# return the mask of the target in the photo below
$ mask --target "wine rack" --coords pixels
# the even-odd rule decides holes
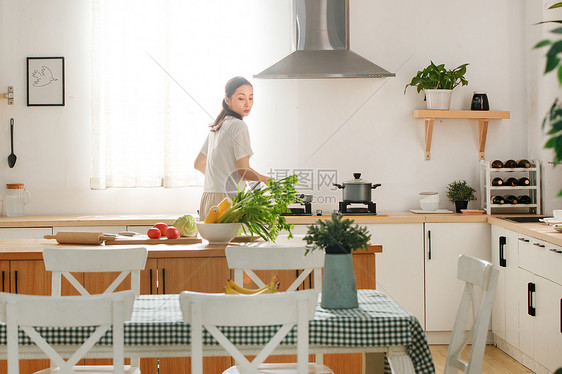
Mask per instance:
[[[498,213],[522,213],[541,214],[541,170],[540,161],[536,160],[530,160],[531,168],[491,168],[492,160],[480,160],[480,176],[482,208],[489,214]],[[493,204],[492,200],[493,196],[507,196],[509,195],[528,195],[531,199],[531,204]],[[497,177],[506,180],[511,177],[518,179],[525,177],[529,179],[530,184],[526,186],[492,186],[492,180]]]

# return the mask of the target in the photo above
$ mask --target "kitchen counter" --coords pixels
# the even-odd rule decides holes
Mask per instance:
[[[225,257],[224,250],[227,244],[209,244],[204,239],[202,243],[190,244],[176,244],[172,245],[162,244],[117,245],[98,245],[58,244],[55,239],[6,239],[0,241],[0,260],[43,260],[42,254],[43,248],[52,247],[80,247],[85,248],[89,247],[102,248],[106,247],[119,248],[145,246],[148,250],[148,258],[159,258],[163,257],[170,258]],[[296,240],[301,240],[302,236],[297,235],[293,239],[289,239],[285,236],[278,236],[276,244],[280,246],[287,246],[295,243]],[[380,244],[371,243],[367,251],[363,250],[353,252],[357,254],[374,254],[383,252]],[[234,245],[271,246],[271,243],[258,239],[252,243],[231,243],[228,245]]]
[[[491,216],[485,214],[477,215],[469,215],[453,213],[443,214],[418,214],[410,212],[387,212],[377,216],[345,216],[354,220],[356,224],[389,224],[412,223],[459,223],[486,222],[506,228],[538,239],[547,241],[553,244],[562,246],[562,233],[555,231],[552,227],[542,223],[517,223],[497,218],[506,214]],[[75,227],[78,232],[80,227],[111,226],[150,226],[157,222],[164,222],[171,225],[182,214],[139,215],[70,215],[46,216],[0,217],[0,228],[47,227]],[[285,216],[288,223],[299,225],[310,225],[320,219],[331,219],[327,216]]]
[[[555,245],[562,246],[562,233],[557,231],[551,226],[544,223],[518,223],[502,219],[492,216],[488,218],[488,223],[495,225],[511,230],[530,237],[548,242]]]
[[[68,215],[46,216],[0,217],[0,228],[3,227],[15,228],[20,227],[50,227],[54,226],[65,227],[105,226],[122,225],[127,226],[142,225],[140,226],[152,225],[157,222],[163,222],[170,225],[179,217],[184,214],[179,213],[175,214],[167,214],[151,215],[147,214],[129,215]],[[486,222],[489,216],[485,215],[469,215],[453,213],[445,214],[419,214],[408,212],[390,212],[375,216],[344,216],[353,220],[358,224],[412,223],[437,222]],[[311,224],[315,222],[319,219],[330,219],[329,215],[323,216],[285,216],[288,223],[295,224]]]

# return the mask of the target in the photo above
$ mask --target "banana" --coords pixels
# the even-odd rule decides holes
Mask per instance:
[[[278,277],[274,276],[270,282],[266,285],[258,289],[248,289],[240,286],[233,281],[229,279],[225,288],[225,293],[230,294],[238,294],[251,295],[267,293],[272,293],[277,292],[279,284],[278,281]]]

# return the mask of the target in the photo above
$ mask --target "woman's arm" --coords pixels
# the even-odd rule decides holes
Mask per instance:
[[[205,174],[206,163],[207,157],[201,153],[199,153],[194,163],[194,168],[204,174]]]
[[[237,160],[237,167],[239,174],[243,179],[251,181],[259,181],[267,184],[267,182],[270,178],[266,176],[260,174],[256,171],[250,167],[249,162],[250,156],[247,156]]]

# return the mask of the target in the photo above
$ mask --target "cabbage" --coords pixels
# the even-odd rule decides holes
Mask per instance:
[[[176,219],[173,225],[175,227],[179,230],[180,236],[185,236],[190,237],[197,236],[198,232],[194,217],[188,214],[183,216]]]

